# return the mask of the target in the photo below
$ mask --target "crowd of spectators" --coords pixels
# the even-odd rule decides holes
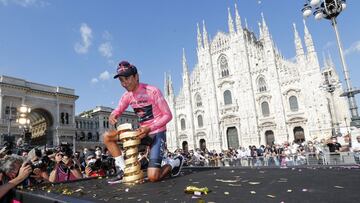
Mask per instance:
[[[352,162],[345,160],[344,161],[345,153],[349,160],[354,160],[356,164],[360,164],[360,136],[357,136],[355,141],[350,142],[348,135],[342,138],[343,144],[339,144],[337,137],[332,137],[328,140],[324,139],[317,141],[295,142],[290,143],[286,142],[280,144],[254,146],[240,147],[238,149],[228,148],[230,149],[220,151],[204,149],[198,149],[185,151],[181,149],[177,149],[174,153],[168,153],[168,156],[173,156],[177,154],[181,154],[186,158],[185,165],[190,166],[213,166],[217,167],[228,166],[244,166],[248,167],[261,166],[285,167],[299,165],[305,165],[309,164],[313,165],[344,164],[348,164]]]

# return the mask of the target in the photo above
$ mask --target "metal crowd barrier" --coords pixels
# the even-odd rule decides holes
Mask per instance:
[[[344,152],[334,153],[326,152],[324,153],[306,153],[301,155],[295,154],[284,156],[272,156],[266,157],[262,156],[254,157],[232,158],[223,158],[215,160],[212,159],[199,161],[192,163],[188,163],[189,166],[200,166],[223,167],[248,167],[269,166],[276,167],[310,165],[347,165],[360,164],[360,153],[348,152]]]

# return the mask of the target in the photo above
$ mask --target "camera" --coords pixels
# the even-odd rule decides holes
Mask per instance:
[[[14,143],[12,142],[5,142],[4,145],[4,153],[7,155],[13,154],[12,153],[14,147]]]
[[[98,159],[96,160],[92,159],[94,160],[90,160],[87,166],[93,171],[95,171],[100,170],[102,165],[102,161]]]
[[[29,160],[28,165],[30,165],[33,170],[37,168],[44,170],[45,170],[48,165],[50,162],[50,161],[49,157],[45,156],[42,157],[38,160],[34,161],[30,161]]]

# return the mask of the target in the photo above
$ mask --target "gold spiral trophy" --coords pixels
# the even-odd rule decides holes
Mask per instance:
[[[127,184],[136,184],[141,183],[145,180],[144,179],[143,173],[141,169],[141,166],[138,160],[138,145],[140,144],[140,140],[137,136],[137,132],[136,131],[132,131],[132,125],[128,123],[127,123],[120,125],[117,127],[117,131],[120,132],[119,138],[123,145],[124,151],[125,157],[124,155],[125,161],[125,168],[124,173],[123,182]]]

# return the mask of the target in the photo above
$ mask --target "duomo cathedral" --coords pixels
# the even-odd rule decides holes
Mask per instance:
[[[275,45],[263,15],[259,28],[259,35],[248,29],[247,25],[243,26],[235,4],[234,20],[229,8],[228,13],[228,32],[217,32],[214,38],[209,39],[204,21],[201,29],[197,24],[197,62],[190,72],[184,51],[183,53],[182,66],[182,85],[177,96],[174,92],[171,75],[165,73],[164,95],[173,114],[173,119],[167,126],[167,144],[170,151],[178,148],[189,149],[200,148],[214,149],[218,150],[243,146],[269,144],[288,142],[298,142],[328,138],[332,135],[338,135],[340,131],[349,125],[350,117],[348,105],[346,98],[340,96],[343,92],[340,81],[330,57],[324,58],[324,65],[320,66],[319,60],[314,46],[312,37],[304,21],[304,38],[300,36],[294,23],[294,47],[296,51],[295,60],[285,59]]]

